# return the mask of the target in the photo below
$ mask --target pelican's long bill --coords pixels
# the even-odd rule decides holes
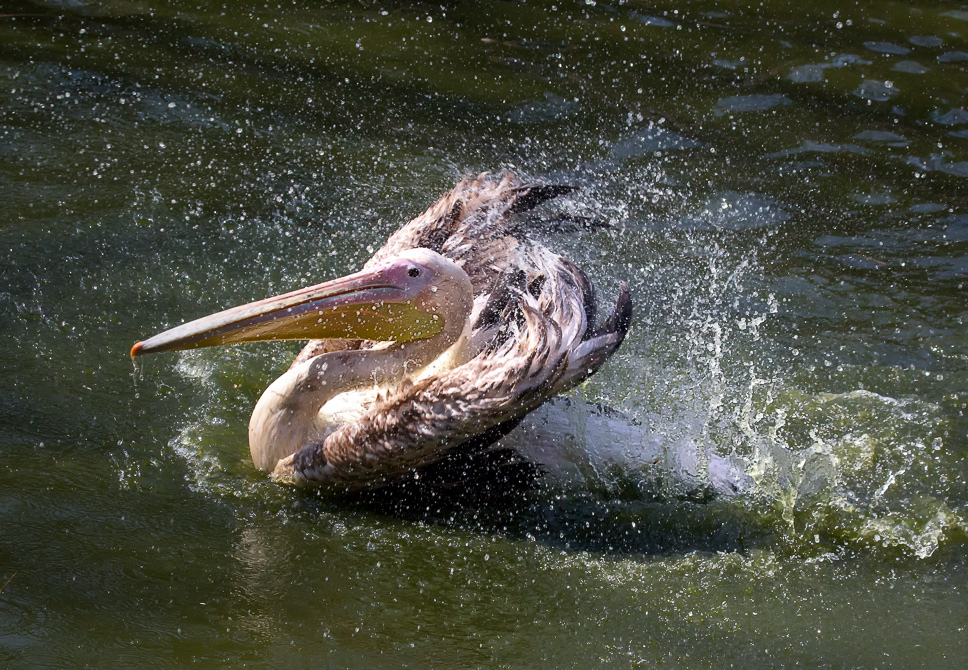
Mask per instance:
[[[407,341],[432,337],[443,328],[442,320],[437,314],[421,309],[420,293],[430,285],[435,270],[406,258],[397,258],[352,275],[230,309],[183,324],[135,344],[131,350],[132,358],[142,354],[257,341],[341,338],[383,341]]]

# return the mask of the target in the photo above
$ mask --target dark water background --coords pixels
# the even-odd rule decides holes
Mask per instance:
[[[513,2],[18,2],[0,4],[0,456],[0,663],[5,667],[553,667],[967,667],[968,624],[968,5],[955,3]],[[295,349],[287,344],[155,356],[134,373],[127,352],[133,341],[204,313],[355,270],[384,238],[466,174],[500,169],[583,187],[556,210],[609,223],[612,227],[555,237],[547,243],[586,266],[607,300],[621,278],[633,285],[637,321],[624,348],[579,394],[622,408],[658,433],[744,458],[757,486],[749,496],[702,503],[639,487],[634,458],[590,461],[584,484],[513,499],[401,511],[342,504],[273,485],[250,467],[245,430],[252,404]]]

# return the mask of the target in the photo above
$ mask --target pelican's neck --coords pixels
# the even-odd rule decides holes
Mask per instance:
[[[272,383],[265,391],[256,405],[249,424],[249,443],[254,465],[261,470],[272,471],[277,461],[293,453],[313,441],[324,437],[326,426],[320,425],[317,419],[319,409],[334,397],[346,391],[384,383],[395,377],[403,377],[407,372],[409,360],[398,350],[372,350],[345,351],[323,354],[293,367]]]
[[[272,471],[277,462],[313,442],[324,438],[331,428],[320,421],[320,408],[336,396],[344,392],[374,386],[381,386],[410,377],[440,357],[452,347],[466,341],[464,335],[472,302],[469,279],[455,300],[443,300],[440,304],[445,326],[438,334],[430,338],[402,343],[397,342],[373,349],[339,351],[320,355],[292,367],[268,387],[256,405],[249,423],[249,443],[254,464],[259,470]],[[453,359],[461,360],[459,353]]]

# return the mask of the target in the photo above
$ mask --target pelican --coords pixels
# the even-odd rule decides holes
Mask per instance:
[[[249,447],[255,467],[286,483],[314,482],[349,491],[376,488],[397,480],[468,445],[481,450],[513,430],[530,412],[594,374],[622,343],[631,323],[632,304],[627,283],[620,282],[613,311],[596,326],[596,301],[591,284],[580,267],[531,239],[523,213],[572,189],[563,186],[527,184],[511,173],[466,179],[390,237],[358,273],[200,318],[134,344],[131,357],[158,352],[268,340],[310,340],[288,370],[268,387],[255,406],[249,425]]]

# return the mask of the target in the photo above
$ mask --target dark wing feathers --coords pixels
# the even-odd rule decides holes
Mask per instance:
[[[572,388],[597,370],[623,341],[630,324],[631,302],[627,285],[622,282],[614,311],[596,329],[594,289],[581,269],[524,236],[511,234],[507,217],[571,190],[570,186],[526,186],[510,173],[494,178],[483,176],[466,180],[393,235],[369,263],[394,255],[409,247],[433,247],[461,264],[470,276],[477,295],[490,294],[473,327],[495,331],[481,353],[463,365],[426,379],[398,384],[375,403],[360,420],[340,427],[322,442],[305,447],[292,458],[294,479],[324,480],[349,489],[374,488],[392,481],[417,467],[440,460],[447,452],[471,445],[480,450],[481,435],[501,436],[498,426],[511,426],[551,397]]]
[[[518,187],[512,190],[516,191],[518,195],[511,204],[508,211],[509,214],[515,214],[531,210],[544,202],[574,191],[575,187],[567,185],[528,185]]]

